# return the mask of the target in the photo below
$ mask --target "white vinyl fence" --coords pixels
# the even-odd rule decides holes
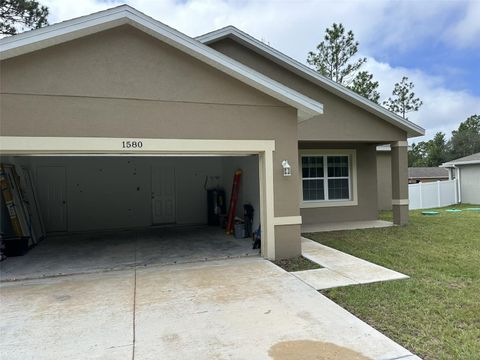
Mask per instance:
[[[409,184],[409,210],[433,208],[446,206],[458,203],[457,190],[457,179],[452,180],[432,182],[425,183]]]

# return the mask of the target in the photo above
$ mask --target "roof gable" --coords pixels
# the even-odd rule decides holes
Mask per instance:
[[[191,38],[186,35],[159,22],[134,9],[127,5],[117,7],[89,15],[9,37],[4,38],[0,40],[0,60],[6,59],[89,35],[126,24],[130,25],[204,62],[260,91],[297,109],[299,120],[305,120],[323,113],[323,105],[316,101],[263,75]]]
[[[305,79],[371,113],[393,125],[405,131],[409,137],[421,136],[425,134],[425,130],[421,127],[391,112],[379,105],[368,100],[349,89],[321,75],[317,72],[271,47],[232,26],[230,26],[202,35],[195,39],[205,44],[210,44],[223,39],[229,38],[265,57]]]

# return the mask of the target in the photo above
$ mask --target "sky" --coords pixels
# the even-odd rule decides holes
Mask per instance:
[[[49,22],[53,23],[88,14],[125,3],[166,24],[190,36],[196,36],[229,25],[233,25],[300,62],[305,63],[308,52],[314,49],[323,40],[325,29],[335,23],[342,23],[347,30],[352,30],[359,44],[359,55],[368,59],[364,69],[370,71],[380,84],[381,101],[391,96],[394,84],[406,75],[415,85],[415,93],[424,103],[418,112],[409,114],[409,119],[426,129],[426,136],[412,139],[411,143],[430,139],[439,131],[446,133],[447,137],[470,115],[480,114],[480,0],[269,0],[241,1],[217,0],[134,0],[130,1],[102,0],[40,0],[41,4],[48,6],[50,11]]]

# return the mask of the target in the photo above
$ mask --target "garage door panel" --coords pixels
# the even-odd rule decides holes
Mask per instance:
[[[152,201],[153,223],[156,224],[172,223],[176,221],[175,212],[175,172],[173,167],[154,167],[152,169]]]
[[[38,190],[40,203],[42,207],[42,215],[47,231],[67,231],[66,202],[66,173],[64,167],[54,166],[43,166],[38,168],[37,172],[38,182]]]

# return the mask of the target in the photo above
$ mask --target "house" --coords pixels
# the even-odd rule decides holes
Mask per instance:
[[[207,223],[207,189],[225,189],[228,204],[234,171],[242,169],[237,216],[243,217],[243,204],[251,204],[255,210],[253,227],[262,230],[261,255],[272,260],[300,255],[301,224],[377,219],[377,180],[376,147],[383,144],[391,145],[391,200],[395,224],[404,225],[408,220],[407,138],[425,134],[422,128],[373,103],[237,29],[229,26],[193,39],[125,5],[1,39],[1,131],[0,148],[3,163],[13,163],[32,175],[47,233],[67,234],[108,229],[141,228],[165,224],[187,225]]]
[[[448,170],[449,178],[458,180],[457,184],[458,188],[458,201],[462,203],[476,204],[480,204],[480,152],[441,164],[441,167]]]
[[[440,181],[449,180],[449,175],[447,170],[443,168],[435,167],[408,167],[408,175],[409,183],[428,182]]]

